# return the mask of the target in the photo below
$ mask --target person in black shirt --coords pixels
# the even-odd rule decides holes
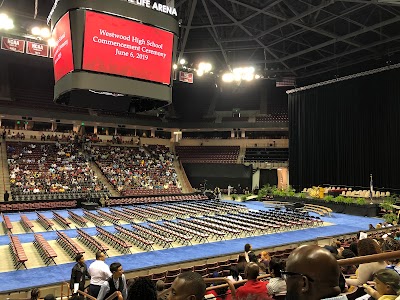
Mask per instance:
[[[70,289],[74,291],[74,286],[75,284],[79,284],[78,290],[83,291],[84,291],[86,276],[90,279],[90,274],[88,273],[84,258],[82,254],[78,254],[75,259],[77,263],[76,263],[72,269],[70,283]]]
[[[10,195],[7,190],[6,190],[4,194],[4,202],[8,202],[9,200]]]

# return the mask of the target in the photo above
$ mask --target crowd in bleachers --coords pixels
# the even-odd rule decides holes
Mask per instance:
[[[76,197],[82,197],[82,195],[107,194],[108,190],[97,177],[80,149],[72,143],[65,144],[57,142],[53,144],[27,143],[7,142],[7,153],[10,178],[11,191],[14,197],[21,196],[21,200],[29,200],[28,196],[37,195],[45,195],[49,197],[72,194]]]
[[[179,184],[176,172],[173,166],[174,157],[165,146],[150,146],[147,151],[142,147],[107,147],[95,146],[91,148],[91,155],[111,184],[123,195],[141,194],[145,191],[151,190],[151,194],[163,193],[163,191],[172,191],[179,194]]]

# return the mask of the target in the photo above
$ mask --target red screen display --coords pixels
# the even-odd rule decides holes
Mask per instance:
[[[52,34],[52,38],[56,41],[56,45],[54,48],[53,60],[54,72],[55,80],[56,82],[68,73],[73,71],[74,67],[73,62],[73,57],[71,36],[70,23],[69,12],[60,19],[54,28]]]
[[[83,63],[83,69],[97,72],[137,78],[164,84],[170,84],[171,78],[173,43],[173,34],[166,31],[129,20],[104,14],[102,14],[90,11],[86,11],[86,20],[84,40]]]

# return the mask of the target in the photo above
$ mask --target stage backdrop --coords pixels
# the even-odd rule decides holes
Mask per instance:
[[[399,153],[400,139],[400,71],[397,69],[300,92],[289,95],[289,119],[290,153],[289,157],[290,171],[290,184],[297,189],[327,183],[335,186],[340,185],[369,187],[369,173],[373,174],[374,186],[390,189],[400,189],[400,157]]]

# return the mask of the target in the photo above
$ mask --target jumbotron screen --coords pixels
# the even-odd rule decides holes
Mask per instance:
[[[64,76],[70,72],[74,71],[73,59],[72,44],[71,37],[70,20],[69,13],[66,13],[56,24],[52,33],[52,38],[57,42],[54,48],[53,61],[54,72],[55,82],[56,82]]]
[[[150,26],[145,25],[131,20],[91,11],[86,11],[86,17],[84,37],[83,62],[82,69],[96,72],[140,79],[169,85],[171,82],[171,78],[173,47],[173,34],[167,31]]]

